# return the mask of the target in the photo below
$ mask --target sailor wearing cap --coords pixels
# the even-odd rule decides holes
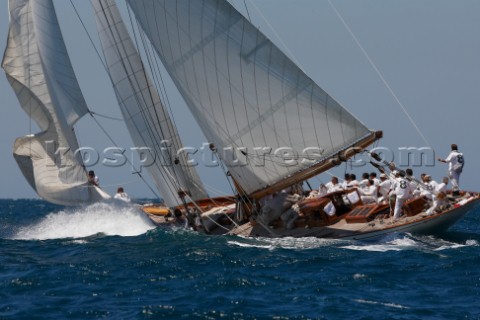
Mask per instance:
[[[392,180],[388,178],[388,176],[384,173],[383,172],[380,176],[380,182],[378,186],[378,190],[380,194],[381,198],[380,197],[379,202],[386,200],[389,192],[392,186]]]

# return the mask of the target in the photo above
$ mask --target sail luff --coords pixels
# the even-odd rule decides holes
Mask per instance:
[[[148,147],[152,155],[157,157],[154,164],[147,168],[168,207],[181,204],[180,192],[187,192],[195,200],[206,198],[207,194],[194,168],[188,165],[188,157],[183,153],[179,153],[182,147],[181,140],[168,112],[163,105],[159,95],[148,75],[140,56],[124,24],[120,13],[113,0],[102,1],[93,0],[92,4],[94,8],[98,29],[106,63],[106,67],[113,85],[121,111],[135,145],[139,147]]]
[[[187,103],[206,136],[220,151],[220,156],[239,185],[249,194],[280,184],[284,180],[311,170],[313,166],[373,134],[358,120],[341,106],[300,69],[276,46],[225,0],[182,0],[178,1],[158,0],[127,0],[143,30],[152,43],[175,84]],[[311,159],[305,152],[313,148],[317,150],[315,159]]]

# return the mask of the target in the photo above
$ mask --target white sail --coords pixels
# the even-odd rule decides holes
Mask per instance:
[[[210,142],[214,143],[234,178],[247,193],[252,193],[283,181],[288,177],[301,175],[315,165],[323,162],[339,152],[373,135],[365,126],[341,106],[293,63],[289,58],[225,0],[127,0],[143,30],[155,48],[166,68]],[[240,149],[241,152],[228,152],[229,148]]]
[[[187,192],[193,200],[203,199],[208,197],[196,172],[194,167],[188,165],[188,159],[183,152],[177,153],[183,147],[177,131],[142,63],[141,58],[135,47],[123,22],[122,18],[114,0],[93,0],[97,25],[108,71],[124,118],[133,141],[137,147],[147,147],[151,153],[150,157],[155,157],[155,163],[147,168],[165,202],[169,206],[175,206],[182,203],[177,192],[182,191]]]
[[[9,0],[10,22],[8,42],[2,65],[23,109],[38,125],[42,131],[38,134],[17,138],[14,147],[14,156],[25,177],[41,198],[50,202],[65,205],[75,205],[99,200],[108,196],[102,190],[88,185],[86,173],[79,155],[74,154],[79,145],[72,127],[88,110],[75,76],[65,47],[53,4],[51,0]]]

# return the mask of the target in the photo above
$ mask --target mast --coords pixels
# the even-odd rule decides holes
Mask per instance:
[[[180,195],[187,193],[192,199],[197,200],[207,198],[207,194],[194,167],[188,165],[188,157],[183,153],[178,153],[182,148],[182,142],[175,126],[148,74],[124,23],[114,0],[91,0],[94,8],[97,26],[106,63],[106,68],[111,80],[125,122],[135,145],[140,148],[146,147],[150,154],[155,160],[154,164],[147,168],[163,198],[166,204],[171,207],[182,204],[185,198]]]
[[[76,205],[108,198],[107,194],[98,188],[88,184],[86,172],[80,154],[75,152],[79,148],[74,128],[75,123],[89,111],[76,78],[65,46],[52,0],[9,0],[10,18],[8,41],[2,63],[6,76],[17,96],[21,106],[31,119],[35,121],[41,129],[40,133],[19,138],[15,141],[13,154],[22,172],[29,183],[39,196],[50,202],[63,205]]]
[[[226,165],[233,178],[245,192],[255,198],[274,192],[294,183],[305,180],[330,168],[340,152],[344,161],[355,154],[349,150],[357,147],[364,148],[382,136],[370,130],[323,90],[274,44],[225,0],[187,0],[179,1],[157,0],[127,0],[145,34],[151,42],[177,87],[209,141],[217,147],[219,156]],[[307,153],[314,149],[313,156]]]

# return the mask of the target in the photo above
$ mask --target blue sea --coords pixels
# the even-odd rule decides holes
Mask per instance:
[[[102,204],[73,209],[55,206],[39,200],[0,200],[0,319],[156,319],[160,318],[179,319],[480,319],[480,211],[471,212],[447,232],[439,237],[397,234],[371,242],[314,239],[253,239],[230,236],[205,236],[188,230],[156,228],[137,208]]]

